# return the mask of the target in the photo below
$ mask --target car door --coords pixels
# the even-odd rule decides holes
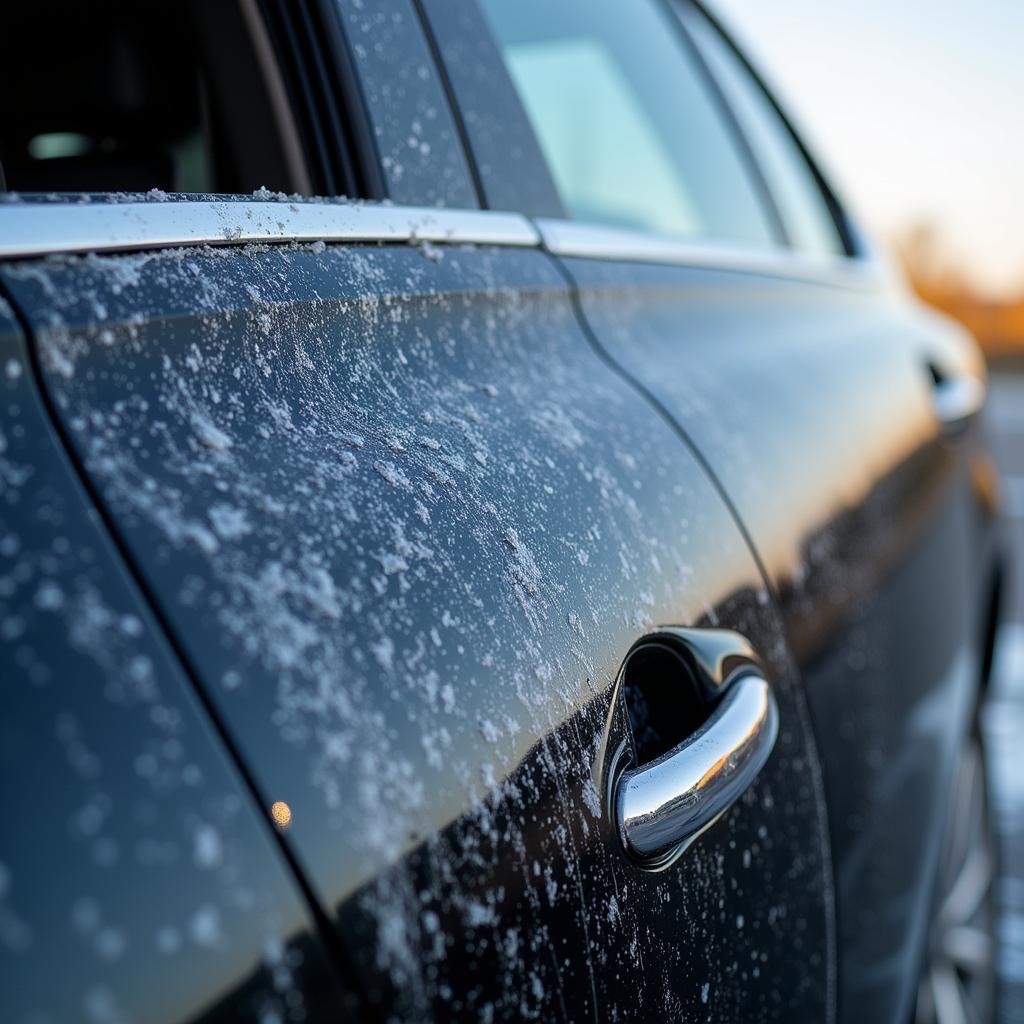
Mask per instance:
[[[216,1021],[246,1019],[283,1020],[298,1012],[308,1021],[334,1021],[357,1006],[351,990],[342,989],[315,919],[316,910],[293,874],[268,818],[253,805],[247,777],[230,758],[160,626],[103,526],[52,425],[20,326],[7,303],[0,301],[0,774],[4,781],[4,827],[0,832],[0,999],[4,1021]]]
[[[984,373],[976,348],[957,329],[917,306],[866,248],[761,87],[696,5],[565,3],[554,16],[543,3],[481,0],[474,29],[450,19],[439,4],[426,3],[478,163],[484,193],[528,208],[574,286],[587,329],[604,355],[666,414],[698,451],[747,532],[782,609],[788,639],[799,662],[823,757],[838,889],[841,1019],[903,1021],[912,1011],[954,770],[976,703],[984,659],[985,618],[993,585],[991,471],[978,447],[975,423]],[[518,102],[518,132],[530,132],[543,159],[507,174],[499,139],[478,126]],[[489,32],[494,90],[505,92],[500,105],[472,84],[467,40]]]
[[[0,206],[7,244],[0,279],[30,336],[39,379],[64,442],[216,721],[249,773],[271,821],[327,918],[375,1013],[397,1019],[608,1018],[828,1019],[833,995],[831,881],[818,764],[799,684],[760,571],[727,506],[669,422],[591,347],[563,275],[525,220],[514,215],[297,201],[125,201],[113,205],[28,201]],[[616,769],[633,757],[619,669],[628,652],[657,626],[739,631],[759,653],[779,714],[778,740],[765,768],[736,804],[679,858],[654,871],[625,856],[614,816]],[[693,729],[693,696],[675,696],[652,728],[670,745]]]

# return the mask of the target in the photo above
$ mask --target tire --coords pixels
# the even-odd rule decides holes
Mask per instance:
[[[990,801],[990,789],[983,741],[976,729],[963,751],[954,786],[949,825],[939,870],[936,905],[924,967],[920,980],[914,1024],[991,1024],[995,1018],[997,991],[996,961],[998,921],[995,894],[998,860],[998,847]]]

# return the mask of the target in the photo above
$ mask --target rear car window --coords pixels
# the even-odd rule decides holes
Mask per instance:
[[[724,114],[684,46],[679,26],[655,0],[633,0],[628,4],[607,0],[480,0],[509,72],[526,110],[567,210],[574,219],[628,228],[757,244],[777,242],[770,216]]]

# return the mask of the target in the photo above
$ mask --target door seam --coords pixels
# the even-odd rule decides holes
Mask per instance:
[[[799,666],[790,656],[786,625],[779,594],[768,574],[750,534],[737,509],[711,465],[683,427],[654,393],[608,352],[592,327],[582,306],[579,284],[561,257],[550,251],[542,238],[540,248],[551,261],[566,283],[577,322],[594,352],[609,369],[657,413],[694,459],[724,504],[733,522],[739,531],[760,575],[781,624],[788,657],[796,673],[797,699],[804,734],[814,761],[813,779],[820,812],[818,826],[827,892],[825,903],[827,953],[826,958],[826,1024],[834,1024],[837,1019],[839,986],[838,907],[835,879],[835,865],[832,851],[830,811],[827,802],[817,734],[810,714]]]

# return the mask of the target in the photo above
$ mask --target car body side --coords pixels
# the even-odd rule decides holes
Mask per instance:
[[[226,983],[263,964],[245,1007],[300,1001],[419,1018],[711,1015],[712,1019],[829,1019],[902,1021],[911,1011],[955,762],[971,723],[988,658],[999,564],[991,467],[977,420],[951,436],[935,414],[936,379],[985,374],[972,341],[916,304],[867,251],[821,262],[591,231],[572,235],[538,148],[491,131],[484,159],[466,122],[500,124],[516,107],[496,66],[487,90],[470,92],[474,59],[483,69],[498,51],[479,38],[458,72],[437,12],[388,2],[387,19],[423,66],[432,101],[453,100],[402,188],[408,202],[473,191],[539,216],[534,244],[357,243],[227,246],[0,263],[0,282],[14,309],[4,326],[19,380],[35,378],[39,391],[10,398],[11,436],[46,430],[62,472],[145,627],[189,709],[231,754],[220,770],[244,811],[246,842],[289,929],[261,917],[265,951],[222,971]],[[765,657],[783,715],[779,749],[751,792],[669,872],[645,873],[620,856],[606,801],[608,757],[627,732],[613,689],[623,656],[647,629],[665,624],[726,626],[746,634]],[[29,636],[3,637],[3,676],[29,679],[33,657],[56,694],[76,677],[77,634],[34,575]],[[104,958],[103,926],[133,940],[112,978],[169,928],[188,942],[189,927],[119,901],[117,922],[52,924],[62,955]],[[195,800],[183,800],[167,886],[195,886],[190,871],[232,863],[240,838],[216,858]],[[127,655],[92,679],[104,721],[155,698],[120,693],[134,663]],[[4,749],[12,772],[30,731],[71,728],[42,690],[48,724],[33,724],[12,704]],[[308,976],[278,984],[295,928],[309,930]],[[51,553],[43,558],[58,590],[69,595],[84,574]],[[8,832],[9,863],[29,864],[40,834]],[[13,885],[1,921],[32,923],[30,901]],[[65,630],[74,650],[53,670],[41,655]],[[69,885],[99,871],[84,855],[69,862]],[[43,547],[79,542],[49,521]],[[338,18],[354,34],[362,15],[342,4]],[[88,789],[101,814],[112,792],[97,782]],[[445,154],[443,176],[431,179],[431,145]],[[38,779],[58,791],[63,775],[43,765]],[[43,989],[25,972],[24,1007]],[[406,81],[402,109],[422,113]],[[277,801],[288,806],[284,825],[267,816]],[[96,854],[106,827],[78,847]]]

